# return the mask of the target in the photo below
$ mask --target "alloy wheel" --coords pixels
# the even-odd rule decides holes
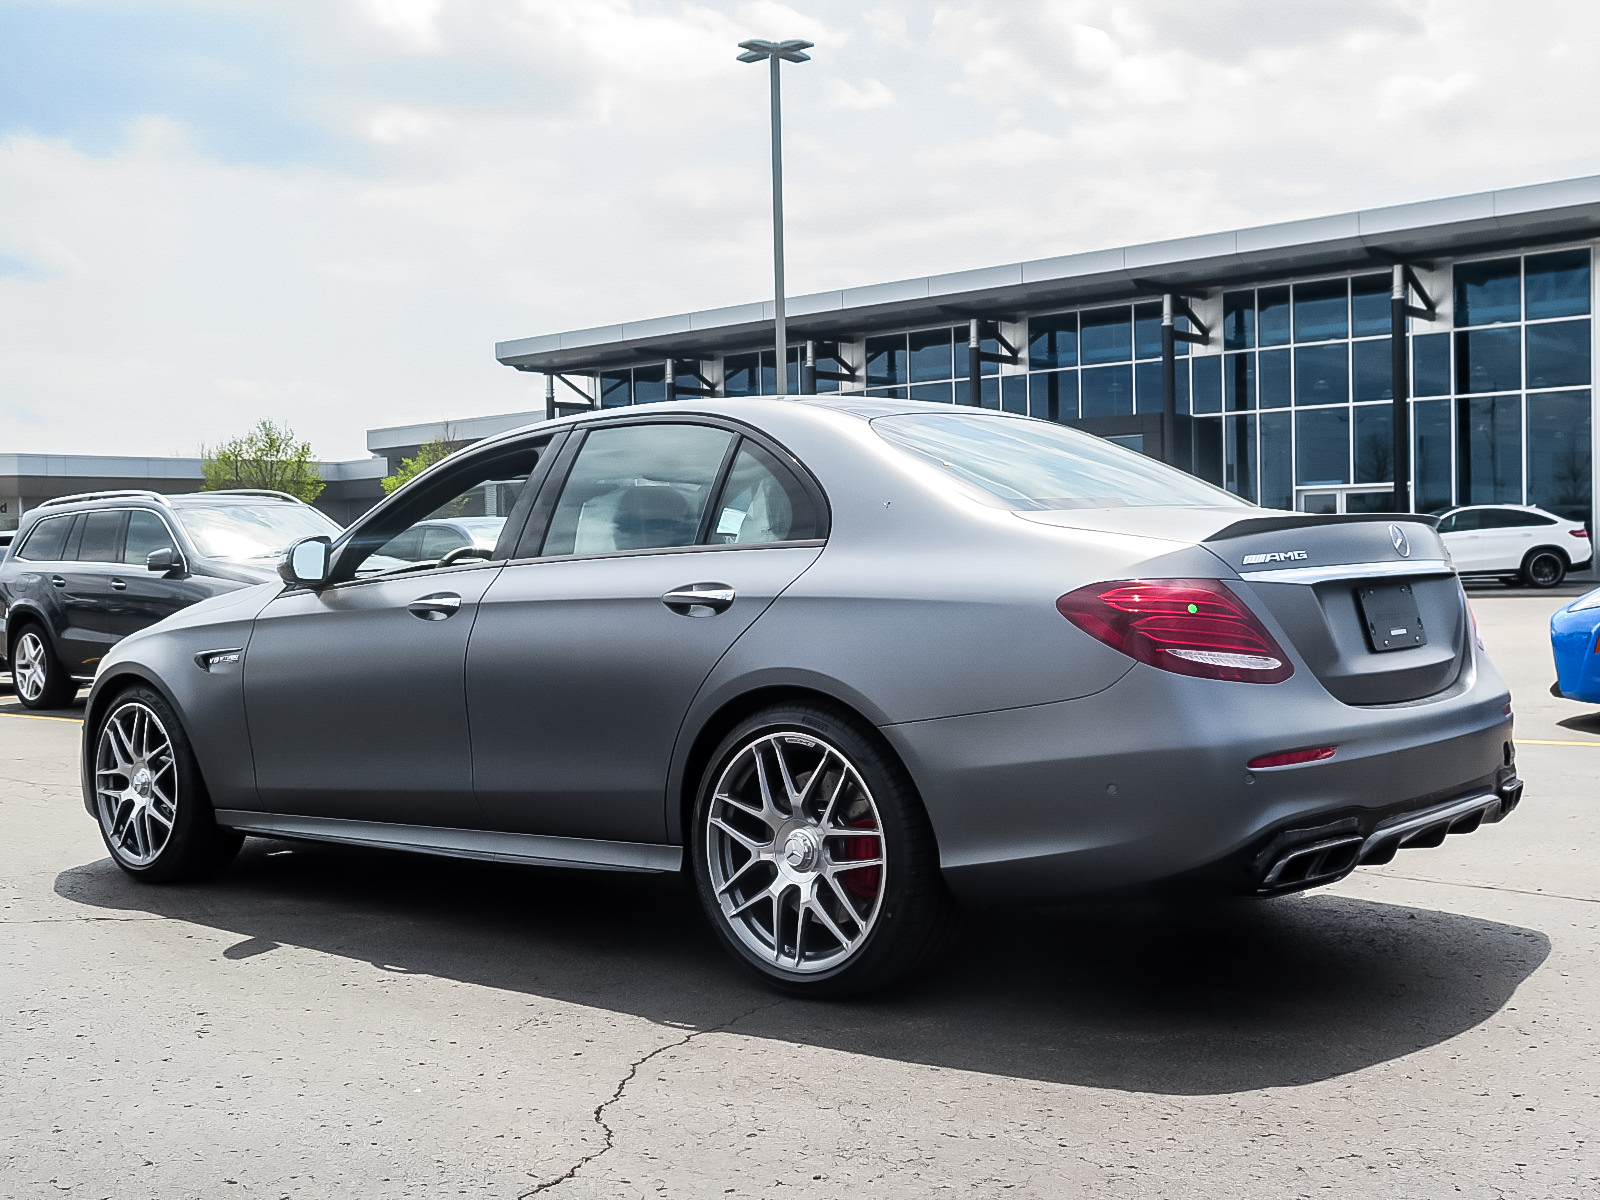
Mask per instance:
[[[13,651],[12,671],[14,684],[18,693],[25,701],[36,702],[44,692],[47,684],[47,650],[39,634],[32,629],[27,629],[19,637]]]
[[[727,927],[750,951],[783,972],[807,975],[830,970],[852,958],[865,944],[880,916],[886,881],[884,831],[877,804],[858,770],[839,749],[813,736],[773,732],[750,740],[730,757],[705,808],[705,846],[712,890]]]
[[[95,781],[98,815],[109,846],[128,866],[143,867],[154,861],[170,841],[177,816],[178,795],[176,763],[171,739],[159,716],[145,704],[132,700],[117,707],[102,725],[96,750]]]
[[[1564,566],[1554,554],[1546,552],[1535,556],[1529,563],[1527,569],[1529,580],[1534,587],[1552,587],[1559,583],[1564,576]]]

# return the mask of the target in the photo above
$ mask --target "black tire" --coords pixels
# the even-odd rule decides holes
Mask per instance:
[[[700,780],[690,837],[691,871],[706,915],[728,951],[780,992],[816,998],[842,997],[880,988],[927,965],[945,949],[955,928],[956,908],[940,872],[936,842],[924,808],[905,769],[870,727],[843,711],[808,703],[769,707],[744,720],[722,740]],[[801,801],[790,804],[794,791],[779,799],[777,812],[763,817],[727,798],[760,781],[756,758],[772,754],[766,775],[792,774]],[[742,822],[746,835],[762,842],[765,859],[727,827]],[[792,927],[793,966],[780,961],[788,954]],[[752,905],[749,918],[728,910]]]
[[[1528,587],[1543,589],[1556,587],[1564,580],[1567,570],[1567,561],[1560,552],[1549,548],[1541,548],[1531,552],[1524,561],[1521,572],[1521,577]]]
[[[70,676],[55,651],[49,634],[38,622],[30,620],[22,624],[13,636],[8,651],[8,663],[12,671],[14,690],[21,704],[28,709],[56,709],[68,706],[76,696],[77,684]]]
[[[209,877],[230,863],[242,845],[243,835],[219,827],[187,736],[178,717],[163,696],[147,686],[133,686],[108,700],[85,746],[87,784],[104,843],[117,865],[133,877],[149,883],[171,883]]]

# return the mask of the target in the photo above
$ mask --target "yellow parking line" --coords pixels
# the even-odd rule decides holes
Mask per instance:
[[[1582,747],[1600,748],[1600,740],[1583,741],[1569,740],[1549,740],[1516,738],[1515,742],[1519,745],[1577,746]]]
[[[4,712],[0,712],[0,716],[24,719],[31,719],[77,723],[81,723],[82,717],[65,717],[40,714]]]

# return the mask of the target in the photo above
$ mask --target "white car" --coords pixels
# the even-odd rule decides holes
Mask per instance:
[[[1444,512],[1437,528],[1461,576],[1494,576],[1508,583],[1521,582],[1540,589],[1559,585],[1569,571],[1589,567],[1593,554],[1588,529],[1583,525],[1529,505],[1468,505]]]

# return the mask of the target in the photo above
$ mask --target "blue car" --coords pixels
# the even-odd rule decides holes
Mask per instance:
[[[1557,681],[1551,693],[1574,700],[1600,704],[1600,622],[1600,589],[1594,589],[1553,613],[1550,624],[1552,649],[1557,671]]]

